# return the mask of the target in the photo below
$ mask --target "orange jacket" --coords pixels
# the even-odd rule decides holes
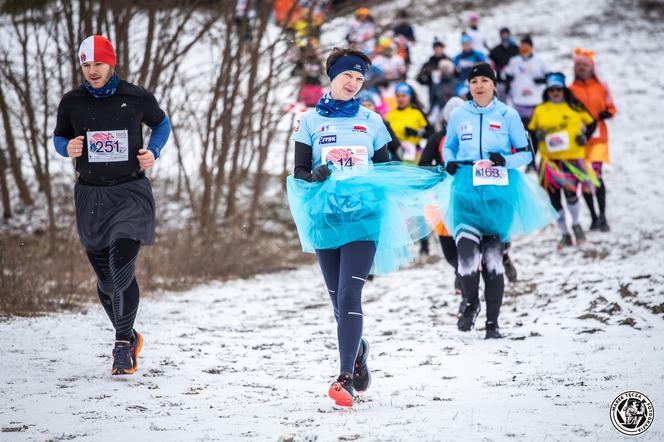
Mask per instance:
[[[570,88],[574,94],[586,107],[589,111],[592,117],[598,122],[597,129],[587,144],[591,145],[598,143],[603,143],[608,145],[608,133],[607,126],[604,120],[599,120],[599,114],[603,111],[607,111],[614,115],[618,112],[614,104],[607,86],[595,78],[585,80],[575,80]]]
[[[282,26],[286,25],[287,20],[291,19],[298,13],[300,8],[299,4],[295,5],[296,0],[276,0],[273,7],[276,22]],[[294,11],[290,17],[289,15],[289,11],[290,13],[292,9]]]

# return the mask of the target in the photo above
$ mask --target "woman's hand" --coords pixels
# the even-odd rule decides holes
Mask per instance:
[[[505,159],[500,153],[496,152],[492,152],[491,154],[490,152],[489,159],[491,160],[495,166],[499,166],[503,167],[507,164]]]
[[[331,171],[327,165],[322,165],[318,167],[317,167],[312,174],[312,182],[323,182],[331,175]]]

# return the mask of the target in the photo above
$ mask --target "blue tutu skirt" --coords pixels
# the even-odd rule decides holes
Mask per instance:
[[[428,235],[434,228],[425,220],[425,210],[428,205],[437,203],[444,194],[443,182],[448,175],[439,168],[422,168],[393,163],[380,163],[360,172],[333,171],[331,176],[323,183],[308,182],[289,176],[287,180],[288,198],[291,212],[296,224],[302,247],[305,252],[313,252],[317,249],[334,249],[351,242],[367,240],[376,242],[376,252],[372,273],[384,274],[395,270],[411,261],[413,257],[411,247],[414,242]]]
[[[513,235],[525,234],[537,231],[557,219],[557,214],[548,197],[536,181],[528,177],[521,171],[514,169],[508,169],[509,184],[505,186],[489,185],[473,186],[472,166],[461,166],[452,180],[445,180],[443,194],[450,194],[450,200],[442,205],[444,222],[455,238],[463,230],[483,235],[499,235],[502,242],[509,242]]]

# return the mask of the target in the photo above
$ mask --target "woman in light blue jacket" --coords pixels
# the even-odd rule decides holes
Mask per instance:
[[[487,307],[486,338],[500,338],[498,319],[504,288],[502,254],[502,242],[509,242],[513,234],[532,232],[543,227],[555,219],[555,212],[538,185],[516,169],[531,162],[532,155],[527,134],[517,112],[495,98],[496,78],[494,71],[486,62],[474,65],[469,75],[469,86],[472,99],[452,112],[448,125],[443,154],[447,172],[454,177],[449,208],[445,215],[446,225],[450,227],[457,244],[459,256],[458,270],[467,304],[458,320],[459,331],[470,331],[480,310],[479,297],[480,267],[485,284],[485,296]]]

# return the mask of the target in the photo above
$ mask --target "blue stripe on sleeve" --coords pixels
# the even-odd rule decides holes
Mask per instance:
[[[59,154],[64,157],[69,157],[68,153],[67,152],[67,146],[69,142],[70,141],[66,138],[61,136],[54,135],[53,138],[53,143],[55,148],[58,153]]]
[[[170,122],[167,116],[164,116],[164,119],[157,125],[151,128],[151,133],[150,138],[148,144],[148,148],[154,155],[155,159],[159,158],[161,150],[162,150],[168,140],[171,131],[171,127]]]

